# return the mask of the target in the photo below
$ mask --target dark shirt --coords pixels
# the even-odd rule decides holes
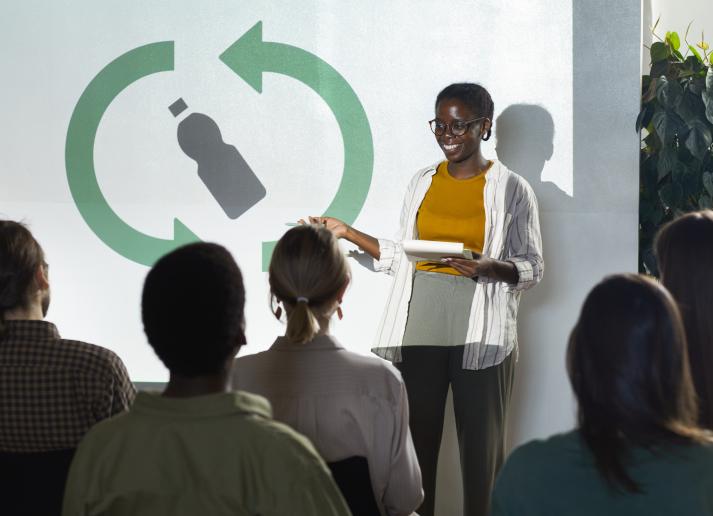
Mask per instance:
[[[680,445],[668,445],[653,451],[636,448],[632,450],[627,465],[627,471],[639,485],[643,492],[634,494],[612,489],[598,472],[591,453],[577,431],[556,435],[544,441],[533,441],[515,450],[505,464],[497,480],[493,496],[491,516],[672,516],[676,515],[695,516],[713,516],[713,445],[700,444]]]
[[[107,349],[82,342],[61,339],[56,327],[50,323],[42,321],[3,321],[4,330],[0,338],[0,452],[39,452],[75,448],[83,436],[95,423],[127,409],[135,397],[135,390],[119,357]]]

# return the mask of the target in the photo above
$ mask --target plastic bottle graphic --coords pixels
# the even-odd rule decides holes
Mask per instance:
[[[207,115],[199,113],[191,113],[178,124],[177,135],[178,142],[183,152],[198,163],[198,175],[229,218],[236,219],[266,196],[266,191],[263,185],[236,148],[224,142],[218,125]],[[180,98],[168,107],[175,118],[188,108],[187,104]]]

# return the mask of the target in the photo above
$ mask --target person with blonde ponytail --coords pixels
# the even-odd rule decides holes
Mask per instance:
[[[335,314],[342,319],[341,303],[350,281],[349,267],[336,239],[328,229],[315,225],[303,225],[289,230],[275,246],[269,270],[269,281],[274,315],[279,319],[287,321],[285,335],[277,338],[269,350],[239,358],[234,369],[234,387],[261,395],[271,402],[275,419],[284,422],[309,438],[326,461],[332,463],[355,457],[366,458],[375,501],[381,515],[407,515],[416,510],[423,498],[421,475],[409,427],[407,393],[400,374],[389,362],[347,351],[329,333],[330,321]]]

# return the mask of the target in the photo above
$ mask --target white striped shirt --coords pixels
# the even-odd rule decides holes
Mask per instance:
[[[510,261],[516,266],[519,278],[516,284],[509,284],[484,277],[478,277],[471,308],[463,358],[463,368],[474,370],[487,368],[501,363],[517,346],[517,314],[521,292],[537,284],[542,278],[544,267],[537,201],[530,184],[496,160],[486,173],[484,199],[486,220],[483,255],[496,259]],[[396,240],[379,239],[380,259],[374,261],[375,270],[386,272],[394,277],[372,351],[383,358],[396,362],[401,362],[401,346],[406,324],[415,264],[407,259],[401,246],[400,241],[418,238],[417,217],[420,206],[430,186],[438,163],[418,171],[408,186],[401,214],[399,231]]]

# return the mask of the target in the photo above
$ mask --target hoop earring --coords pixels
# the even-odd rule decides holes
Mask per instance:
[[[339,320],[342,320],[343,318],[343,312],[341,306],[342,305],[338,305],[337,310],[337,315]]]

